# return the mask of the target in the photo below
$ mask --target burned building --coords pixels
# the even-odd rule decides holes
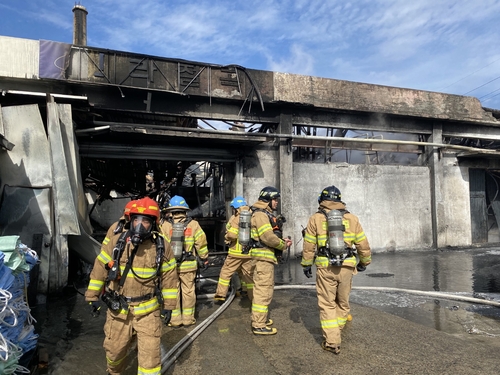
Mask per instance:
[[[23,242],[38,252],[42,261],[38,289],[43,294],[56,290],[67,283],[70,258],[76,256],[90,263],[100,249],[99,240],[108,225],[118,218],[128,198],[148,195],[164,203],[173,193],[185,196],[195,216],[208,234],[210,251],[225,251],[223,236],[227,204],[236,195],[243,195],[252,204],[262,186],[273,185],[282,191],[281,212],[287,219],[284,229],[293,239],[292,255],[301,254],[301,230],[310,214],[317,209],[317,195],[324,186],[338,185],[349,208],[359,216],[375,252],[469,246],[500,241],[498,230],[499,111],[483,108],[477,98],[250,69],[236,65],[227,66],[116,51],[86,46],[86,31],[74,37],[74,44],[0,36],[0,235],[19,234]],[[74,24],[86,25],[84,17]]]

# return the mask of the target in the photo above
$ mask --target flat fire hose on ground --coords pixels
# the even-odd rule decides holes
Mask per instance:
[[[500,302],[465,296],[457,295],[451,293],[439,292],[426,291],[406,289],[386,287],[357,287],[353,286],[351,290],[361,290],[370,291],[389,292],[387,293],[395,292],[419,295],[424,296],[436,298],[440,298],[459,301],[493,306],[500,307]],[[275,290],[286,289],[308,289],[315,290],[316,288],[315,282],[314,284],[298,285],[281,285],[273,287]]]
[[[227,299],[218,309],[198,326],[190,332],[172,348],[169,352],[162,356],[162,368],[161,373],[164,374],[168,369],[180,356],[185,349],[228,307],[235,297],[235,288],[231,287],[230,293]],[[395,292],[413,294],[436,298],[440,298],[493,306],[500,307],[500,302],[464,296],[456,295],[450,293],[426,291],[415,290],[385,287],[352,287],[353,290],[361,290],[385,292]],[[274,287],[275,290],[296,289],[304,289],[315,290],[317,285],[313,284],[291,285],[279,285]],[[233,279],[231,286],[236,282]],[[206,295],[205,298],[210,298],[210,295]],[[236,273],[233,278],[237,277]]]
[[[224,303],[211,315],[191,331],[173,347],[166,353],[162,355],[161,368],[161,374],[164,374],[169,368],[180,356],[187,347],[223,312],[226,310],[234,299],[236,292],[235,288],[232,286],[229,294]],[[235,285],[237,274],[233,274],[231,285]],[[208,294],[206,298],[210,297]],[[162,351],[163,353],[163,346]]]

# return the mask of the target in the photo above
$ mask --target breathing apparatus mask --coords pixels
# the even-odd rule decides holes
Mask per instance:
[[[136,215],[131,215],[130,228],[131,239],[131,243],[135,246],[139,245],[141,243],[146,239],[150,237],[153,229],[154,219],[151,217],[144,215],[140,215],[134,214]]]

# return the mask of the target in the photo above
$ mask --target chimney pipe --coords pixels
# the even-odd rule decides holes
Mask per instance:
[[[76,45],[87,46],[87,15],[88,13],[85,7],[79,4],[75,4],[73,11],[74,15],[73,32],[73,44]]]

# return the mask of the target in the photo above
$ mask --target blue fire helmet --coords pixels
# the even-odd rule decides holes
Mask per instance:
[[[171,211],[181,210],[185,210],[186,211],[190,209],[184,198],[181,196],[175,195],[170,199],[168,207],[166,210]]]
[[[230,206],[233,207],[235,209],[237,209],[242,206],[246,206],[247,204],[246,200],[241,196],[237,196],[231,201]]]

